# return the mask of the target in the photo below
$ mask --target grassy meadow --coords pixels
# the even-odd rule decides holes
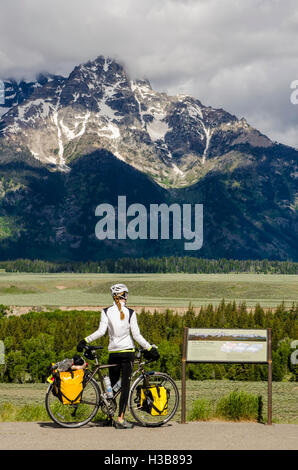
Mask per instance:
[[[44,406],[44,399],[47,388],[47,384],[12,384],[0,383],[0,421],[12,421],[16,420],[25,421],[50,421]],[[187,381],[186,394],[186,410],[187,420],[189,419],[194,401],[198,399],[207,400],[211,404],[211,408],[215,410],[216,405],[220,399],[234,391],[243,391],[256,396],[261,395],[263,402],[263,419],[265,423],[267,419],[267,382],[251,382],[219,380],[207,380],[205,381]],[[297,401],[298,384],[293,382],[273,382],[272,393],[272,419],[274,423],[287,423],[298,424]],[[181,422],[181,381],[176,381],[180,394],[180,402],[178,410],[173,421]],[[127,416],[129,419],[129,412]]]
[[[109,288],[113,283],[124,282],[129,288],[129,307],[151,307],[163,309],[187,308],[191,302],[194,308],[210,304],[218,305],[223,298],[227,301],[245,302],[248,307],[255,307],[258,302],[263,308],[273,308],[283,303],[288,306],[298,302],[298,275],[260,274],[146,274],[60,274],[8,273],[1,271],[0,276],[0,304],[22,308],[29,307],[45,307],[49,310],[56,308],[71,307],[75,308],[105,306],[111,303]],[[47,383],[0,383],[0,421],[26,420],[33,421],[49,420],[44,410],[44,399]],[[198,399],[205,400],[215,410],[218,400],[236,390],[262,396],[264,405],[263,416],[266,422],[267,412],[267,381],[250,382],[231,380],[187,380],[187,417],[191,414],[193,403]],[[298,382],[273,382],[273,423],[298,423],[297,402]],[[181,402],[175,420],[180,422]],[[177,380],[178,387],[181,391],[181,382]]]
[[[79,306],[98,306],[109,305],[111,301],[109,290],[112,283],[123,282],[129,287],[129,306],[138,306],[171,308],[178,307],[188,307],[190,302],[195,307],[211,304],[218,305],[223,298],[227,301],[246,302],[247,307],[253,307],[259,302],[263,308],[274,307],[283,302],[288,305],[298,301],[298,275],[258,274],[143,274],[60,274],[10,273],[0,272],[0,304],[20,306],[39,306],[56,307]]]

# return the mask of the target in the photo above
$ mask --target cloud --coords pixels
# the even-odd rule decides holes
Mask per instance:
[[[50,0],[12,0],[2,3],[0,21],[0,77],[31,78],[40,71],[67,74],[78,64],[101,55],[113,57],[124,63],[132,77],[148,78],[156,89],[172,94],[185,93],[199,98],[204,104],[223,108],[239,117],[245,117],[249,123],[275,140],[298,147],[297,119],[298,107],[290,102],[290,85],[293,80],[298,79],[297,60],[298,13],[295,0],[251,0],[247,3],[240,0],[183,0],[97,0]]]

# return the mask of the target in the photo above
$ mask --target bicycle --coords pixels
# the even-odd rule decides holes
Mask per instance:
[[[83,384],[83,391],[80,403],[72,404],[63,404],[54,392],[54,383],[50,384],[46,393],[45,400],[45,406],[49,416],[55,423],[63,427],[70,428],[77,428],[85,425],[94,419],[100,407],[111,423],[117,408],[117,399],[121,392],[121,385],[112,398],[108,398],[105,388],[104,381],[104,376],[101,371],[117,365],[113,364],[106,364],[100,365],[95,351],[104,348],[101,346],[93,346],[85,345],[84,356],[88,359],[95,360],[95,367],[92,372],[88,369],[85,370],[85,376]],[[138,368],[131,374],[131,381],[136,377],[130,388],[128,403],[128,407],[131,414],[138,424],[147,427],[157,427],[165,424],[171,420],[177,411],[179,403],[179,394],[178,389],[173,379],[167,373],[152,371],[146,371],[144,367],[153,360],[142,361],[142,355],[145,350],[137,350],[134,363]],[[155,385],[166,387],[168,397],[166,414],[150,414],[142,404],[140,395],[141,389],[146,390]],[[99,381],[94,380],[97,373]]]

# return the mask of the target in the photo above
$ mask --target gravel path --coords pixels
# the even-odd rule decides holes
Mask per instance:
[[[67,429],[58,427],[51,423],[0,422],[0,450],[46,450],[50,449],[63,450],[127,450],[129,456],[129,450],[257,450],[298,450],[298,425],[292,424],[274,424],[270,426],[253,423],[194,422],[184,424],[174,423],[157,429],[136,427],[130,430],[117,430],[113,428],[104,428],[98,425],[92,424],[79,429]]]

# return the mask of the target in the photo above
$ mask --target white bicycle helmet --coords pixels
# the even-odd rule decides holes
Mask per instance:
[[[126,299],[128,294],[128,289],[126,285],[124,284],[116,284],[112,286],[111,286],[110,290],[111,290],[112,297],[118,296],[117,297]]]

